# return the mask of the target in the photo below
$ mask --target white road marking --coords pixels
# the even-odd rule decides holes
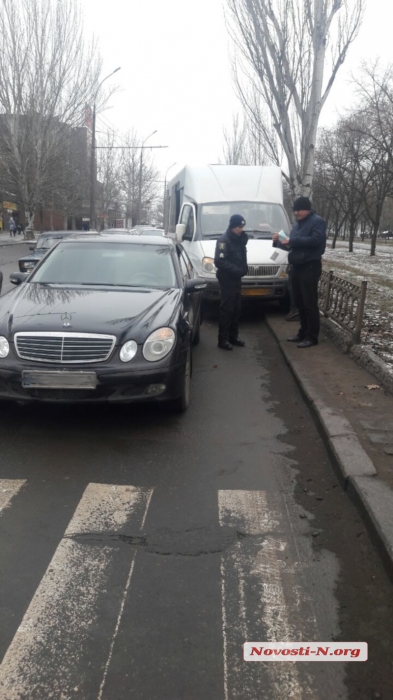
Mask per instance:
[[[12,499],[20,490],[27,480],[16,480],[0,479],[0,513],[9,506]]]
[[[121,532],[137,533],[143,525],[152,493],[149,489],[124,486],[89,484],[38,588],[0,667],[0,700],[18,700],[22,697],[37,700],[48,698],[68,700],[99,695],[102,674],[106,674],[131,578],[134,558],[134,548],[95,540],[102,532],[102,537]],[[90,534],[93,540],[82,541],[73,537]]]
[[[225,700],[234,700],[246,698],[285,698],[289,700],[314,700],[318,697],[311,681],[305,683],[300,677],[298,669],[293,663],[259,664],[257,670],[246,668],[242,656],[242,643],[256,639],[271,641],[294,641],[307,638],[314,631],[315,623],[311,616],[307,617],[307,598],[298,585],[298,567],[283,535],[283,527],[281,521],[280,504],[276,502],[270,507],[267,494],[261,491],[219,491],[219,519],[222,526],[236,527],[240,536],[238,542],[223,554],[221,562],[222,586],[222,610],[224,645],[224,674]]]
[[[124,608],[130,585],[135,563],[136,551],[134,552],[128,576],[120,609],[111,643],[107,661],[105,667],[103,678],[101,683],[97,700],[102,700],[105,685],[109,668],[113,653],[114,645],[116,641],[121,621],[123,614]],[[148,496],[145,511],[141,525],[141,530],[143,530],[149,507],[153,492],[152,490]]]

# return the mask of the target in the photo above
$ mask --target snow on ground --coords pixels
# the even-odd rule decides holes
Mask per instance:
[[[362,334],[362,344],[371,349],[393,369],[393,250],[385,252],[380,252],[374,257],[370,257],[369,250],[358,249],[351,253],[342,248],[334,250],[327,248],[323,260],[323,266],[325,270],[333,270],[336,274],[358,284],[363,280],[368,280],[366,303]]]

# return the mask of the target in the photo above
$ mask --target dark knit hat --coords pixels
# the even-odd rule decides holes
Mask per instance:
[[[297,198],[294,202],[293,207],[293,211],[311,211],[312,209],[312,205],[310,199],[306,197],[302,196]]]
[[[237,214],[233,214],[230,219],[229,226],[231,229],[236,228],[241,226],[245,226],[246,222],[242,215]]]

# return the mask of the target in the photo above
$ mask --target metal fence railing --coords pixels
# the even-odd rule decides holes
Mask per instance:
[[[333,320],[343,328],[350,333],[354,344],[360,344],[361,331],[367,290],[367,281],[362,281],[360,285],[353,283],[334,274],[333,271],[322,271],[319,286],[319,306],[324,316]]]

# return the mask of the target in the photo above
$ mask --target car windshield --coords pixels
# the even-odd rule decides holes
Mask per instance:
[[[171,253],[170,247],[144,244],[109,243],[95,242],[68,242],[60,243],[38,269],[30,281],[43,284],[62,284],[116,286],[161,288],[168,288],[177,286],[175,270]]]
[[[48,250],[54,246],[62,238],[50,236],[43,236],[45,237],[40,237],[37,242],[36,250]]]
[[[230,217],[234,214],[239,214],[244,217],[246,222],[245,231],[248,232],[250,237],[271,239],[273,233],[282,230],[289,234],[289,226],[288,221],[282,206],[278,204],[263,203],[255,202],[231,202],[229,203],[215,203],[202,205],[201,210],[201,224],[202,236],[207,238],[220,236],[227,230]]]

